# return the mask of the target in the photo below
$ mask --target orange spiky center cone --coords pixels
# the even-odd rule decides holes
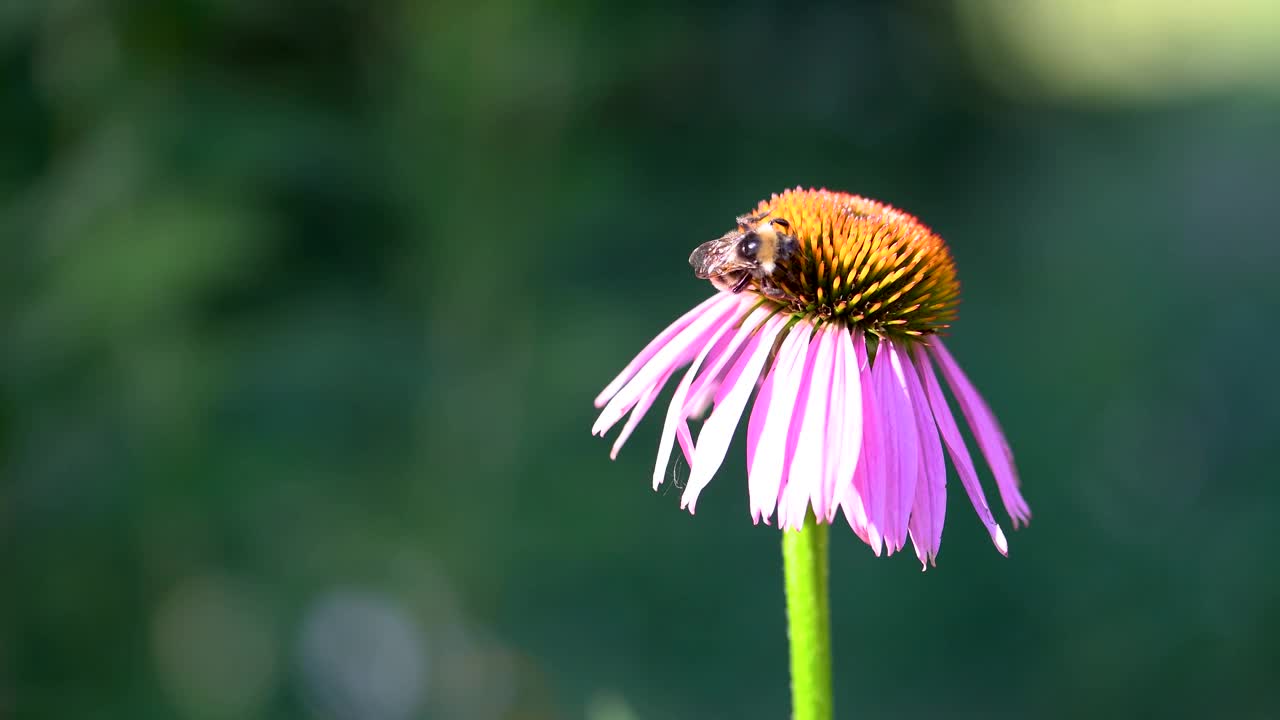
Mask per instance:
[[[846,193],[795,188],[760,202],[751,214],[785,219],[791,226],[790,234],[798,240],[797,252],[777,266],[769,280],[780,291],[769,299],[785,305],[794,313],[829,322],[843,322],[878,335],[921,336],[946,328],[955,317],[960,290],[954,262],[943,240],[915,217],[877,201]]]

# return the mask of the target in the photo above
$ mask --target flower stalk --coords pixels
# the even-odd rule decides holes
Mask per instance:
[[[818,523],[813,511],[808,511],[801,529],[784,532],[782,542],[788,627],[793,720],[831,720],[833,716],[832,675],[828,581],[828,525]]]

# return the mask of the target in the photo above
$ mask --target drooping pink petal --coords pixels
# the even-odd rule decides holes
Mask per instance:
[[[779,499],[781,486],[790,464],[791,456],[788,451],[788,439],[812,328],[809,323],[799,322],[794,325],[780,347],[771,372],[765,383],[769,386],[766,403],[757,402],[750,419],[748,433],[749,444],[748,471],[750,500],[753,516],[759,513],[767,521],[772,515]]]
[[[765,313],[758,309],[734,328],[738,318],[730,315],[726,322],[722,322],[711,336],[707,338],[706,344],[695,357],[676,390],[669,405],[660,439],[659,448],[652,480],[654,489],[658,488],[665,477],[677,425],[687,420],[683,408],[691,385],[702,363],[713,350],[719,348],[719,354],[711,363],[721,362],[732,352],[734,347],[745,342],[759,320],[765,318]],[[726,344],[720,344],[721,336],[733,330],[730,341]]]
[[[756,503],[767,491],[767,487],[762,486],[763,475],[752,475],[749,468],[755,467],[756,448],[760,446],[763,435],[765,420],[768,416],[774,386],[777,373],[768,369],[764,378],[761,382],[748,422],[747,453],[749,500],[753,523],[758,524],[761,520],[761,506]],[[778,489],[775,485],[772,489],[774,497],[777,497]],[[774,367],[777,367],[777,358],[781,356],[780,352],[775,356]],[[769,525],[769,516],[764,516],[764,522]]]
[[[745,347],[747,335],[743,334],[740,326],[739,331],[721,338],[691,383],[680,409],[683,416],[693,418],[702,418],[712,405],[712,395]],[[743,320],[743,325],[749,325],[747,332],[759,326],[761,319],[768,314],[757,310],[751,317]]]
[[[676,369],[672,368],[656,382],[648,387],[638,400],[613,445],[610,454],[610,459],[615,460],[620,450],[641,420],[650,408],[653,402]]]
[[[970,456],[923,348],[918,348],[913,355],[913,360],[923,382],[936,425],[948,450],[961,481],[980,519],[987,528],[993,542],[1001,553],[1007,555],[1007,541],[1002,530],[993,516],[979,482]]]
[[[801,416],[792,423],[797,432],[796,447],[789,470],[787,482],[781,498],[780,525],[783,529],[799,529],[803,526],[807,510],[811,505],[817,517],[826,517],[828,501],[822,497],[823,480],[826,473],[824,440],[826,435],[830,398],[830,385],[834,346],[834,334],[828,327],[817,330],[808,351],[797,406]]]
[[[882,422],[865,336],[855,333],[854,344],[861,387],[863,436],[861,454],[855,470],[853,483],[856,494],[863,505],[866,515],[866,540],[878,557],[881,551],[887,508],[887,498],[885,456]]]
[[[920,454],[920,470],[909,528],[914,547],[923,567],[934,563],[940,545],[946,507],[946,465],[941,443],[927,397],[914,364],[908,361],[901,364],[918,431]]]
[[[935,338],[931,346],[931,353],[939,365],[994,475],[1003,504],[1012,518],[1015,530],[1021,524],[1028,524],[1031,514],[1030,509],[1018,488],[1019,482],[1011,451],[1003,433],[992,411],[940,340]]]
[[[691,434],[690,428],[687,422],[681,420],[676,430],[676,438],[687,463],[692,467],[693,460],[695,452],[694,443]]]
[[[786,464],[780,487],[778,510],[779,529],[789,529],[789,512],[791,508],[783,502],[790,482],[792,465],[795,461],[798,444],[811,384],[813,364],[816,358],[816,343],[812,333],[809,342],[803,350],[803,357],[798,360],[795,372],[799,377],[799,384],[793,406],[792,414],[786,436],[785,452]],[[807,493],[802,500],[807,503]]]
[[[853,492],[853,475],[861,448],[862,433],[861,388],[856,369],[856,357],[849,329],[837,326],[832,330],[835,334],[831,394],[826,445],[827,459],[826,463],[827,471],[824,481],[824,496],[830,499],[825,518],[828,523],[833,522],[845,494]]]
[[[862,388],[859,355],[854,346],[863,339],[858,331],[852,331],[843,350],[844,359],[843,370],[845,389],[842,434],[844,438],[843,445],[855,450],[841,457],[836,496],[838,505],[842,508],[848,522],[857,536],[869,545],[868,524],[865,506],[865,479],[856,474],[856,469],[864,460],[867,450],[863,445],[864,430]]]
[[[744,309],[742,301],[728,299],[711,305],[708,310],[675,335],[670,341],[656,351],[648,360],[607,403],[592,428],[593,434],[603,434],[619,420],[638,400],[641,395],[660,378],[672,369],[682,365],[714,343],[709,339],[718,334],[722,326],[736,321],[738,314]]]
[[[672,323],[654,338],[594,400],[595,407],[601,408],[657,353],[697,319],[705,314],[712,312],[713,306],[732,304],[739,301],[730,293],[722,292],[711,296]]]
[[[764,367],[777,336],[785,324],[785,320],[774,316],[766,321],[763,327],[751,337],[725,377],[713,412],[702,426],[691,463],[691,474],[680,505],[695,513],[697,498],[722,464],[746,404]]]
[[[660,437],[659,446],[652,478],[653,487],[656,491],[666,477],[666,471],[679,427],[686,424],[686,418],[681,414],[680,409],[690,385],[705,357],[728,336],[731,324],[726,322],[717,327],[715,333],[707,339],[707,343],[693,359],[676,389],[671,402],[668,407]],[[686,457],[691,456],[690,452],[686,451]]]
[[[884,531],[887,551],[891,554],[905,547],[911,509],[915,499],[919,457],[919,438],[897,349],[890,339],[882,339],[879,344],[873,368],[884,452],[886,510]]]
[[[838,502],[839,506],[844,512],[847,521],[854,533],[861,541],[874,548],[879,546],[872,544],[864,501],[852,482],[846,490],[845,494],[840,497]],[[857,481],[856,474],[853,482]]]
[[[682,408],[684,414],[690,417],[702,417],[711,406],[715,395],[722,390],[725,378],[746,347],[746,342],[736,342],[716,363],[708,363],[698,375],[691,386],[686,400]],[[758,327],[765,318],[775,316],[769,311],[763,308],[755,310],[750,320],[752,327]]]

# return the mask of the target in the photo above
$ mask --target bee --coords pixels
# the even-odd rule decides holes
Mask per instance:
[[[770,297],[781,298],[786,294],[772,282],[771,277],[779,264],[789,258],[798,248],[798,240],[789,233],[791,226],[787,220],[780,218],[766,219],[771,211],[758,215],[737,217],[737,230],[728,232],[719,238],[699,245],[690,256],[689,261],[697,278],[710,280],[717,289],[740,293],[755,279],[761,292]]]

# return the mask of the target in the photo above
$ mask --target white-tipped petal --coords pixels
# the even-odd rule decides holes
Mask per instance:
[[[785,475],[791,460],[788,438],[800,384],[800,376],[812,330],[812,325],[802,322],[794,325],[780,347],[771,372],[765,383],[770,386],[766,403],[757,402],[749,421],[748,434],[749,451],[748,466],[750,500],[753,515],[770,518],[777,504]]]
[[[994,543],[1002,553],[1007,554],[1007,543],[1002,530],[994,519],[978,479],[970,456],[925,353],[921,347],[914,353],[913,358],[928,397],[934,420],[963,485],[980,519],[986,527]]]
[[[782,319],[774,318],[766,322],[763,328],[751,337],[745,348],[731,368],[722,385],[723,393],[718,399],[714,410],[703,426],[696,444],[689,481],[682,496],[681,505],[694,512],[698,497],[722,463],[747,402],[764,367],[774,342],[784,323]]]

